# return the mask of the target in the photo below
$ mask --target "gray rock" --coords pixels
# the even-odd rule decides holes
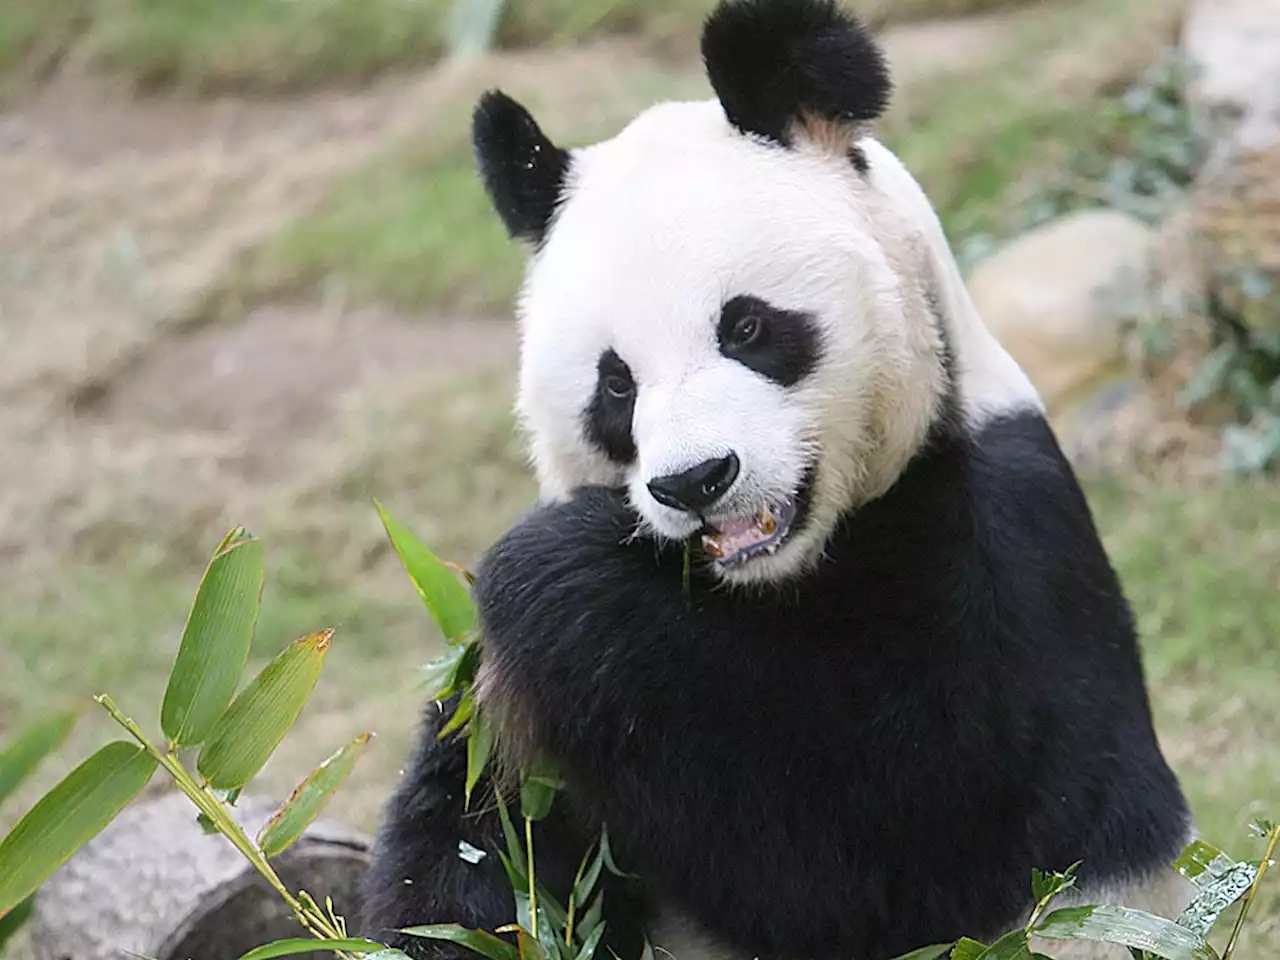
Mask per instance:
[[[121,960],[131,952],[160,960],[234,960],[246,952],[272,940],[305,935],[289,909],[224,836],[206,835],[196,823],[196,812],[190,801],[179,793],[169,792],[131,805],[48,880],[38,894],[30,929],[37,960]],[[359,880],[367,864],[369,841],[357,832],[323,818],[316,821],[292,847],[273,860],[273,866],[292,893],[303,889],[322,905],[328,895],[353,932],[359,920]],[[252,837],[273,812],[276,805],[262,798],[242,797],[234,810]],[[320,951],[306,956],[330,956]]]
[[[1051,416],[1066,407],[1083,393],[1124,369],[1121,298],[1126,290],[1140,281],[1151,249],[1153,232],[1139,220],[1118,211],[1090,210],[1068,215],[1017,238],[972,271],[968,285],[978,311],[993,334],[1016,359],[1039,390]]]

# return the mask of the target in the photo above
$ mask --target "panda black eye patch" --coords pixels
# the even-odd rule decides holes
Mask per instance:
[[[632,462],[637,455],[632,432],[632,421],[637,387],[629,367],[613,349],[607,349],[601,354],[597,364],[597,382],[590,401],[584,411],[585,429],[588,440],[606,454],[613,461],[624,464]]]
[[[723,355],[785,387],[795,386],[816,368],[820,352],[820,336],[812,318],[805,313],[780,309],[756,297],[741,295],[730,299],[722,308],[717,330],[719,349]]]

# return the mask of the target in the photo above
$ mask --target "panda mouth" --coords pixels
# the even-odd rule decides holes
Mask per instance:
[[[799,513],[799,507],[796,498],[787,498],[776,503],[763,505],[754,515],[731,518],[714,524],[708,523],[703,532],[701,540],[704,551],[721,566],[732,566],[757,556],[775,553],[779,548],[791,530]]]

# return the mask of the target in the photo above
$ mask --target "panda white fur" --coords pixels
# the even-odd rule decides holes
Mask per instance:
[[[481,694],[515,760],[541,749],[557,757],[570,786],[536,836],[539,875],[563,897],[588,840],[606,822],[617,857],[640,881],[608,880],[610,947],[636,958],[644,934],[683,960],[705,957],[876,960],[963,935],[993,937],[1023,921],[1031,905],[1031,870],[1080,866],[1083,899],[1118,899],[1168,915],[1188,899],[1188,888],[1167,866],[1192,833],[1186,804],[1155,739],[1131,617],[1082,495],[1026,376],[980,323],[931,205],[906,169],[865,129],[886,104],[890,86],[882,56],[859,23],[827,0],[725,0],[706,22],[702,48],[716,100],[653,106],[611,140],[576,150],[558,148],[520,105],[497,91],[483,97],[473,121],[479,168],[499,216],[532,250],[519,308],[522,356],[518,406],[545,498],[483,558],[476,587],[484,636]],[[463,815],[464,745],[436,737],[441,711],[431,706],[414,761],[387,809],[368,883],[367,933],[381,937],[409,923],[456,922],[491,930],[511,920],[513,899],[496,855],[473,865],[457,856],[460,839],[490,851],[501,848],[494,810]],[[465,955],[462,949],[408,938],[396,944],[417,956]]]

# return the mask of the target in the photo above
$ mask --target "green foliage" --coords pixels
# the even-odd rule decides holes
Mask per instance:
[[[1053,174],[1029,185],[1026,196],[1000,233],[961,229],[956,253],[963,266],[969,266],[985,257],[1010,236],[1038,227],[1074,210],[1105,206],[1125,211],[1151,224],[1160,220],[1181,200],[1204,161],[1204,148],[1184,99],[1185,86],[1192,75],[1190,62],[1178,48],[1169,48],[1137,81],[1116,96],[1086,105],[1086,112],[1071,115],[1069,122],[1076,128],[1064,158]],[[1025,144],[1012,152],[1017,163],[1025,163]],[[1006,171],[1001,183],[1018,180]],[[1054,114],[1052,110],[1038,114],[1046,119]]]

